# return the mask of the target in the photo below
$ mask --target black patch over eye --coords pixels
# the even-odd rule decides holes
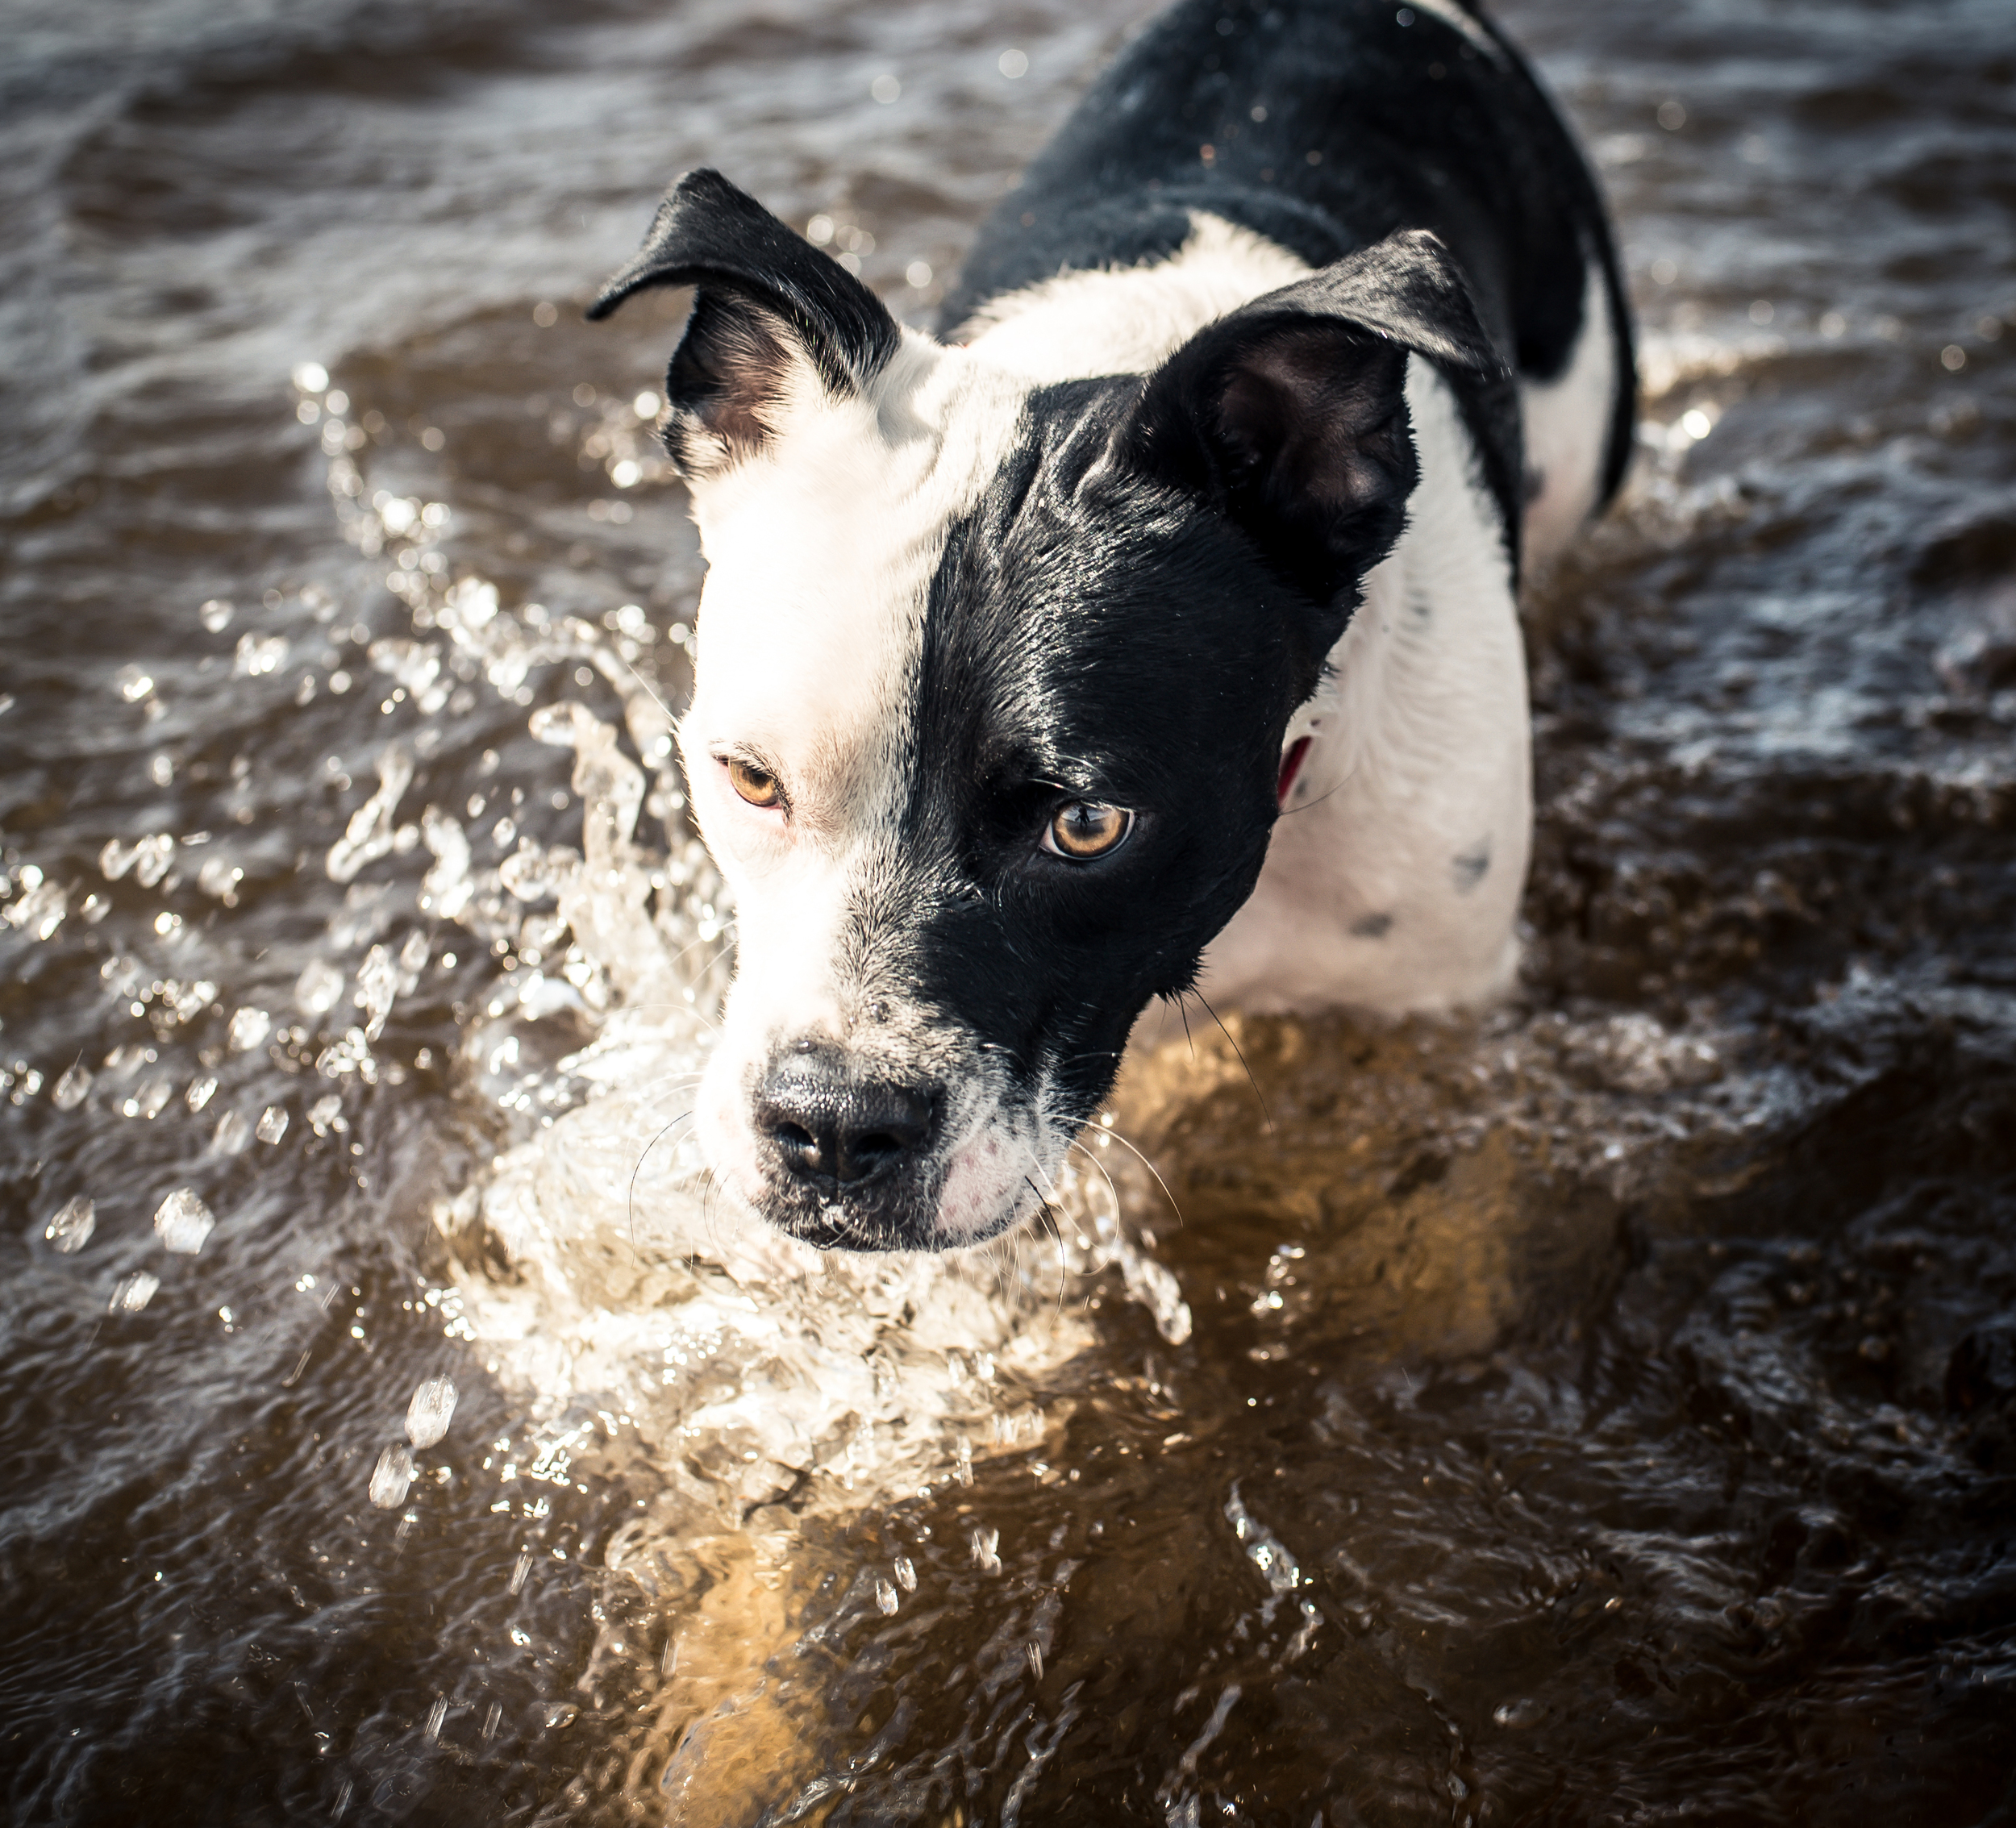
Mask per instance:
[[[1085,860],[1106,855],[1118,848],[1131,833],[1135,815],[1130,810],[1102,802],[1073,801],[1059,808],[1051,817],[1043,833],[1042,846],[1052,853],[1073,860]]]
[[[760,809],[780,807],[784,801],[781,785],[774,776],[754,764],[736,757],[721,758],[735,790],[744,801]]]

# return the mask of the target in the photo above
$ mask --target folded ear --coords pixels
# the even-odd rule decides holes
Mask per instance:
[[[668,372],[666,447],[684,474],[695,478],[750,456],[777,430],[777,410],[797,374],[809,371],[829,393],[843,397],[860,392],[897,351],[901,331],[886,309],[866,286],[718,173],[703,168],[680,177],[664,199],[639,254],[607,283],[586,312],[591,321],[606,318],[633,294],[652,286],[695,286],[694,306]]]
[[[1333,641],[1355,603],[1364,577],[1397,539],[1418,470],[1404,391],[1407,356],[1417,352],[1443,369],[1506,374],[1458,269],[1434,235],[1416,230],[1399,233],[1242,307],[1203,329],[1151,377],[1120,448],[1132,465],[1198,497],[1246,531],[1281,577],[1334,615]]]

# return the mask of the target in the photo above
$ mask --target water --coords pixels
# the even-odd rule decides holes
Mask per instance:
[[[710,161],[852,258],[906,317],[926,322],[973,227],[1135,15],[1120,6],[629,6],[16,3],[0,87],[5,656],[0,656],[0,1093],[9,1100],[0,1311],[0,1745],[6,1806],[19,1822],[915,1823],[2002,1820],[2016,1764],[2016,269],[2008,233],[2016,65],[2001,6],[1508,7],[1605,169],[1643,320],[1647,431],[1624,508],[1532,596],[1542,808],[1522,999],[1474,1025],[1168,1022],[1133,1064],[1048,1233],[973,1264],[823,1260],[735,1224],[710,1196],[681,1124],[733,918],[685,827],[666,741],[698,578],[692,534],[646,433],[677,302],[590,331],[576,308],[628,251],[669,175]]]

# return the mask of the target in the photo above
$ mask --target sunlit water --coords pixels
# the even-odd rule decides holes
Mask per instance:
[[[732,911],[687,829],[669,752],[699,568],[681,498],[648,436],[678,301],[590,331],[577,310],[680,168],[717,163],[925,322],[974,224],[1136,15],[1112,6],[437,6],[15,5],[0,80],[5,654],[0,656],[0,1094],[9,1100],[0,1339],[0,1792],[21,1822],[1282,1823],[2006,1820],[2016,1756],[2016,55],[2001,6],[1510,9],[1606,171],[1644,323],[1645,444],[1624,507],[1533,599],[1542,812],[1522,997],[1474,1025],[1216,1024],[1193,1003],[1150,1035],[1044,1227],[977,1261],[822,1260],[737,1219],[706,1180],[683,1122],[732,946]]]

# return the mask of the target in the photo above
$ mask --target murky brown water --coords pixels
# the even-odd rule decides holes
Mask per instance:
[[[0,1283],[0,1795],[23,1824],[537,1822],[888,1824],[2006,1822],[2016,1788],[2016,45],[2003,5],[1508,6],[1604,167],[1644,321],[1647,432],[1627,503],[1534,598],[1543,802],[1523,999],[1476,1026],[1169,1022],[1115,1098],[1115,1143],[1093,1144],[1055,1238],[968,1269],[807,1263],[736,1232],[694,1178],[679,1120],[728,918],[680,826],[654,694],[677,706],[698,558],[639,416],[677,327],[664,311],[591,331],[575,307],[629,249],[664,180],[704,160],[835,241],[908,317],[923,322],[976,222],[1137,12],[1112,4],[601,6],[15,0],[0,74],[0,424],[4,1281]],[[444,1436],[402,1427],[418,1385],[445,1375],[460,1393]]]

